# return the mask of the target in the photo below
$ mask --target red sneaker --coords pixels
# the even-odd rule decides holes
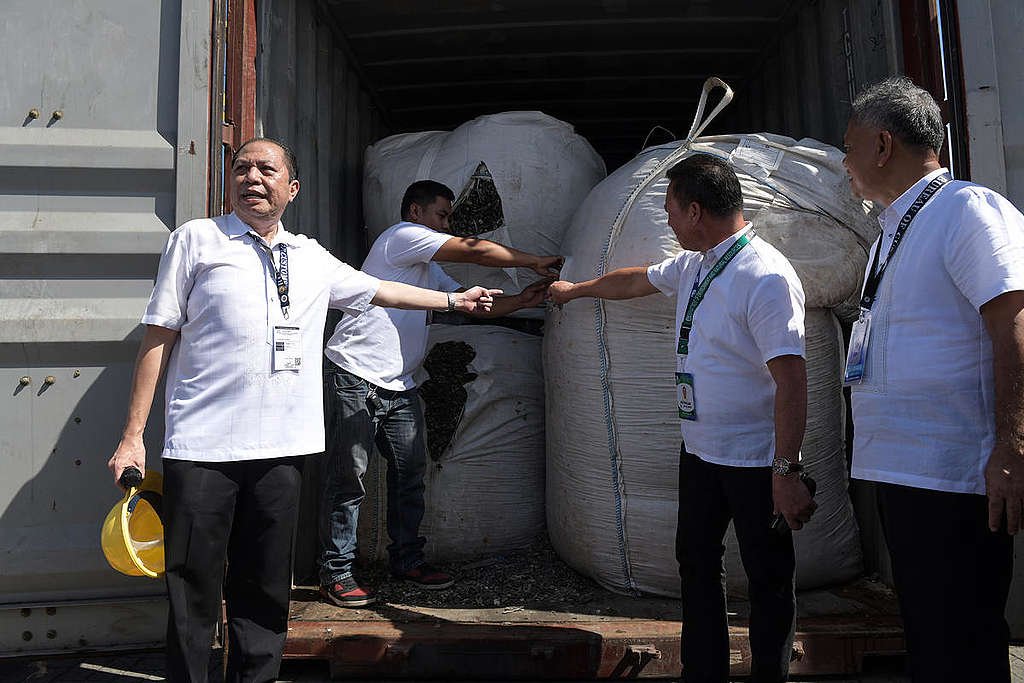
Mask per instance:
[[[376,597],[359,585],[351,575],[339,580],[332,585],[322,585],[319,591],[321,596],[326,600],[340,607],[359,607],[371,604],[376,601]]]
[[[447,588],[454,584],[454,578],[450,575],[440,571],[428,564],[424,563],[412,569],[405,572],[397,572],[393,575],[408,582],[430,590],[438,590]]]

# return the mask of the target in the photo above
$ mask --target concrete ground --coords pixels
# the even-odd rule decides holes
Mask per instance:
[[[117,682],[136,683],[165,680],[163,654],[158,652],[126,653],[99,656],[48,658],[0,661],[0,683],[113,683]],[[883,661],[869,663],[869,671],[854,677],[844,676],[824,678],[798,678],[793,681],[829,683],[904,683],[910,680],[900,672],[902,665],[902,658],[887,658]],[[317,683],[330,681],[326,663],[321,661],[299,661],[291,660],[284,663],[280,681],[288,683]],[[1024,645],[1011,646],[1012,683],[1024,683]],[[219,651],[214,651],[211,661],[211,683],[217,683],[221,680]]]

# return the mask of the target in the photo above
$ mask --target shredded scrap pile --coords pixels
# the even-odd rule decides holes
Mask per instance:
[[[428,452],[434,461],[438,461],[451,443],[459,423],[463,416],[468,395],[463,385],[475,380],[477,375],[467,370],[469,364],[477,354],[470,345],[464,342],[444,342],[433,346],[422,364],[431,377],[419,387],[419,393],[424,402]]]
[[[606,592],[591,580],[574,571],[558,558],[544,533],[527,550],[446,566],[458,579],[451,588],[441,591],[427,590],[392,577],[385,566],[378,564],[364,568],[357,574],[369,585],[375,586],[384,600],[393,604],[412,604],[429,607],[450,608],[471,608],[515,605],[528,609],[567,609],[588,603]]]
[[[498,193],[492,176],[485,163],[481,161],[454,203],[450,221],[450,234],[460,237],[471,237],[496,230],[504,225],[504,214],[501,199]]]

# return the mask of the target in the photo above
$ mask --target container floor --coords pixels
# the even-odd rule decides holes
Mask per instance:
[[[320,599],[314,586],[300,586],[293,591],[286,658],[325,660],[332,675],[348,678],[361,676],[490,679],[496,670],[505,679],[561,679],[678,676],[679,667],[680,606],[678,600],[652,597],[636,598],[614,594],[565,566],[541,539],[529,551],[461,563],[451,567],[459,581],[450,589],[435,592],[395,580],[380,568],[365,567],[356,576],[380,597],[377,604],[357,609],[336,607]],[[894,593],[879,582],[863,579],[848,585],[800,593],[798,627],[792,671],[794,675],[849,675],[867,672],[884,660],[902,659],[904,643]],[[737,677],[750,671],[747,635],[748,602],[730,598],[730,626],[733,672]]]

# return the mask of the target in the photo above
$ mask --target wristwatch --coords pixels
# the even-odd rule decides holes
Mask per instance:
[[[791,462],[787,459],[782,457],[775,457],[772,464],[772,469],[773,473],[778,475],[783,476],[793,473],[797,473],[803,470],[803,465],[798,462]]]
[[[456,302],[453,293],[447,291],[447,301],[448,305],[447,310],[449,312],[454,312],[456,309]]]

